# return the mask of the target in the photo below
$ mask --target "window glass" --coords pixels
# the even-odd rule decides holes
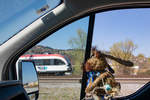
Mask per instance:
[[[115,60],[111,59],[108,57],[106,57],[108,63],[115,71],[114,77],[115,76],[117,81],[121,83],[121,90],[119,94],[116,96],[125,96],[130,94],[134,92],[140,88],[142,86],[149,81],[150,73],[150,49],[149,45],[150,41],[149,36],[150,38],[150,27],[149,29],[150,23],[150,19],[149,21],[150,15],[150,9],[148,8],[144,8],[140,9],[135,9],[115,10],[101,13],[97,13],[96,16],[94,30],[92,46],[96,46],[98,50],[99,50],[103,53],[124,60],[133,62],[135,64],[131,67],[119,63]]]
[[[40,60],[35,59],[34,62],[36,65],[40,65],[44,63]]]
[[[39,100],[44,100],[45,98],[51,100],[79,100],[80,96],[81,84],[79,80],[82,76],[82,65],[84,58],[87,36],[89,20],[89,17],[85,17],[70,24],[59,30],[48,37],[26,52],[24,55],[30,55],[31,57],[35,57],[37,53],[38,54],[40,55],[39,59],[34,60],[38,74],[39,74],[39,83],[40,89]],[[61,58],[66,60],[68,66],[64,66],[65,62],[61,60],[62,59]],[[56,65],[54,66],[47,66],[49,65]],[[44,59],[40,59],[41,56]],[[32,60],[32,58],[28,58],[28,59]],[[59,57],[60,59],[55,59]],[[74,82],[73,78],[74,79],[76,80]],[[44,63],[43,67],[42,63]],[[58,65],[60,66],[55,66]]]
[[[50,59],[50,64],[48,65],[54,65],[54,59]]]
[[[65,65],[65,64],[62,60],[56,59],[54,59],[54,65]]]
[[[43,61],[43,65],[50,65],[50,60],[48,59],[44,59]]]
[[[40,66],[45,65],[54,65],[54,59],[41,59],[37,60],[38,59],[34,60],[35,65],[39,66],[38,65]]]
[[[58,5],[58,3],[59,5],[61,0],[0,0],[0,28],[1,26],[0,35],[1,39],[0,40],[0,44],[1,44],[23,28],[28,25],[41,16]]]

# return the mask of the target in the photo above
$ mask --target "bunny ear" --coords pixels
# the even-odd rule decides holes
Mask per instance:
[[[119,58],[109,55],[103,54],[104,56],[117,62],[123,65],[128,66],[130,67],[134,65],[134,63],[128,60],[123,60]]]
[[[94,46],[93,45],[92,50],[97,50],[97,48],[98,47]]]
[[[122,64],[126,66],[134,66],[134,63],[128,60],[127,61],[123,60],[122,60],[120,64]]]

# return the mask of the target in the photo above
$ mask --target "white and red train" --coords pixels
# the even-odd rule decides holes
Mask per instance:
[[[42,73],[62,73],[60,74],[67,73],[72,73],[72,66],[70,61],[67,56],[65,56],[58,54],[33,54],[31,55],[24,55],[20,57],[18,61],[25,60],[30,60],[34,62],[36,67],[37,72]]]

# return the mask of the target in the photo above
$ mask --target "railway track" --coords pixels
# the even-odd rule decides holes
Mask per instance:
[[[57,77],[59,78],[55,77],[40,77],[39,80],[40,83],[81,83],[81,79],[83,78],[80,77]],[[142,83],[140,84],[146,83],[150,81],[150,78],[126,78],[123,77],[119,78],[115,78],[118,82],[125,83]]]

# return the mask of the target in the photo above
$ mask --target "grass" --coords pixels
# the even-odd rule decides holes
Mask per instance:
[[[37,100],[79,100],[80,96],[80,88],[75,87],[71,88],[61,88],[57,87],[59,88],[40,88],[39,99]]]

